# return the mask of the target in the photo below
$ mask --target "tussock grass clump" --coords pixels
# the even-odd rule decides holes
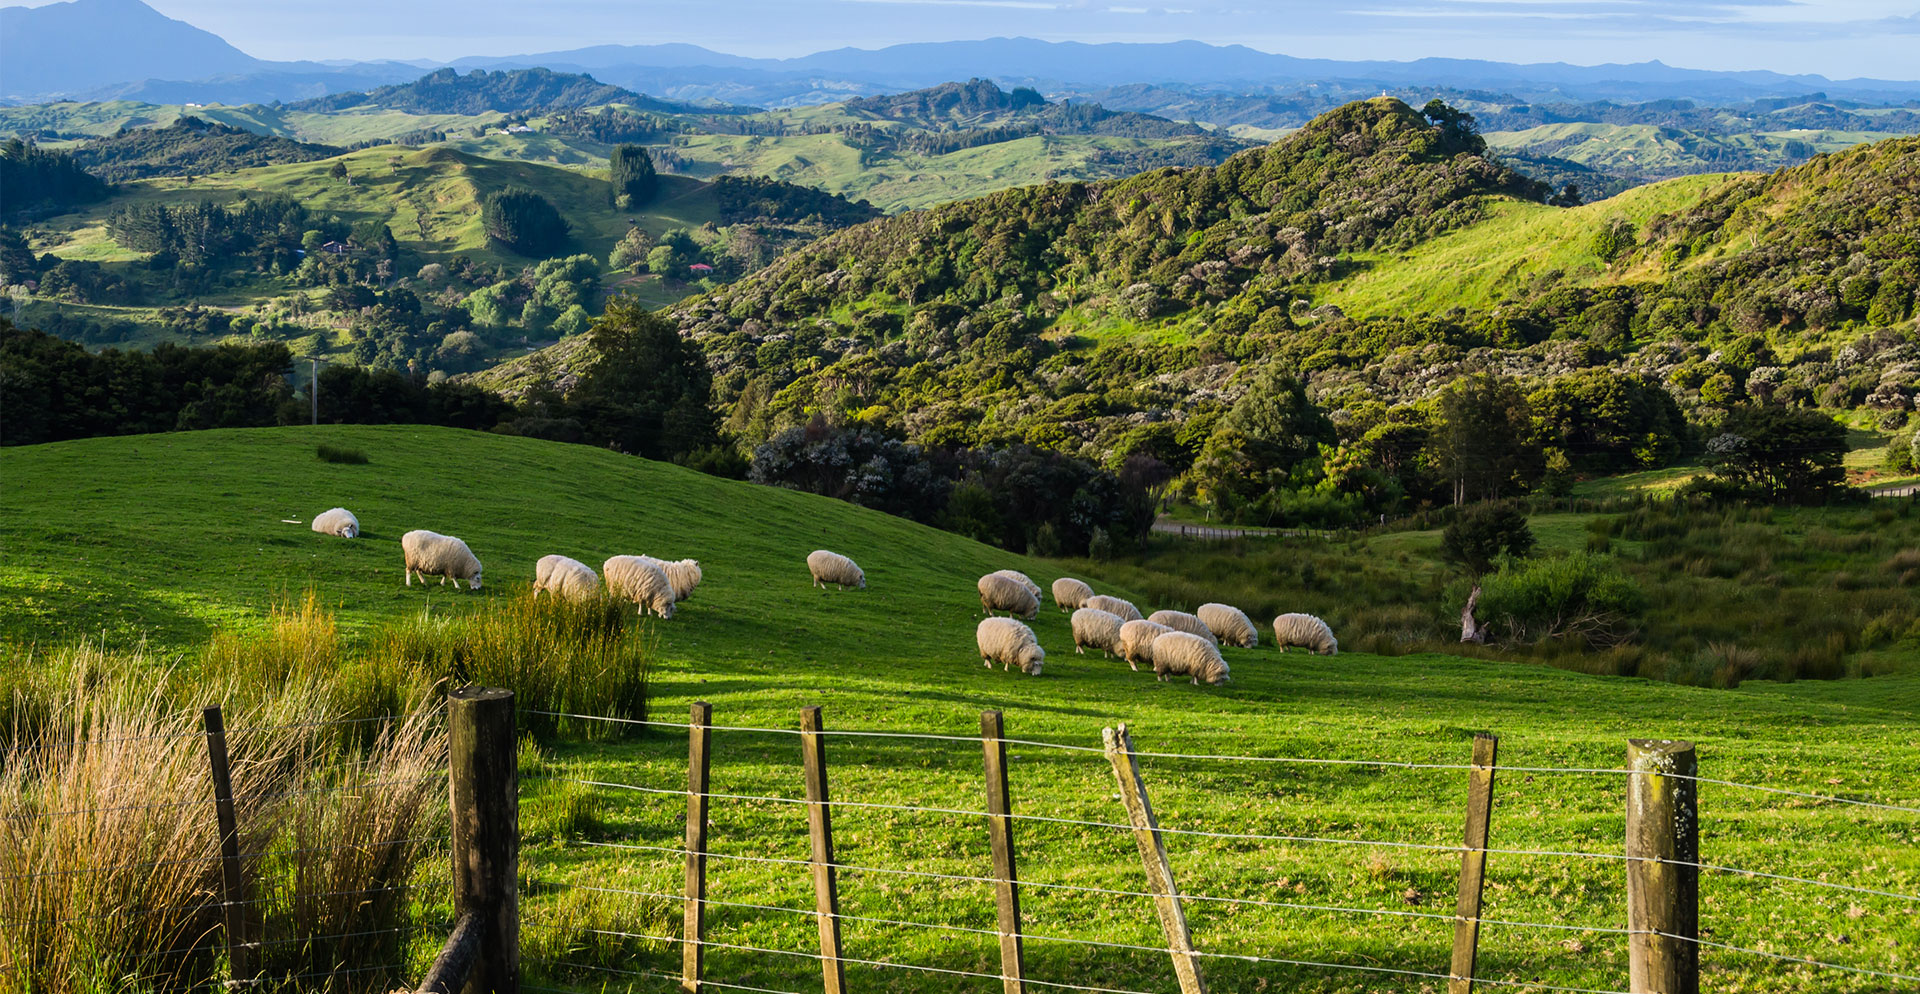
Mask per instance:
[[[366,453],[362,450],[323,443],[317,446],[316,454],[320,461],[338,464],[364,465],[370,462]]]

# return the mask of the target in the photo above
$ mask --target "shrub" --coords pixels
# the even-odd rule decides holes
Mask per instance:
[[[1645,601],[1638,586],[1621,571],[1612,557],[1582,552],[1556,558],[1533,560],[1513,565],[1484,581],[1481,611],[1505,643],[1532,643],[1568,639],[1594,646],[1608,646],[1627,641],[1635,631],[1635,623]]]
[[[317,448],[317,457],[324,462],[339,464],[367,464],[369,460],[364,451],[322,443]]]
[[[1495,563],[1502,554],[1516,559],[1525,557],[1532,551],[1535,541],[1524,513],[1511,503],[1473,505],[1443,531],[1443,553],[1448,560],[1464,566],[1472,575],[1479,575],[1492,571]]]

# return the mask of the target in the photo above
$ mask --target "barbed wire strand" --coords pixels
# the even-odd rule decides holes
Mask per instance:
[[[387,964],[375,966],[369,966],[316,971],[293,975],[281,976],[264,976],[243,980],[228,979],[220,982],[223,987],[252,987],[268,984],[282,984],[317,977],[327,977],[381,971],[392,971],[397,972],[405,968],[403,964]]]
[[[662,973],[655,971],[633,971],[590,964],[562,963],[555,964],[560,968],[593,970],[648,979],[654,979],[677,982],[683,979],[681,975]],[[800,994],[796,992],[723,982],[702,978],[698,983],[703,987],[713,987],[751,992],[755,994]],[[541,990],[543,988],[522,988],[526,989]],[[577,994],[569,991],[563,994]]]
[[[62,876],[114,872],[130,869],[138,869],[198,862],[214,862],[225,857],[216,853],[202,856],[150,861],[99,867],[85,867],[0,876],[0,881],[31,879],[52,876]],[[294,855],[311,852],[366,849],[420,842],[446,841],[451,835],[432,836],[387,840],[375,842],[278,850],[264,850],[236,854],[241,858]]]
[[[1920,975],[1908,975],[1837,964],[1801,957],[1736,946],[1696,937],[1690,937],[1654,930],[1646,933],[1743,954],[1749,954],[1780,961],[1791,962],[1877,977],[1920,982]]]
[[[44,919],[0,914],[0,920],[9,920],[29,924],[54,925],[86,920],[143,917],[175,911],[192,912],[222,908],[229,906],[244,906],[285,901],[292,904],[332,897],[394,892],[419,888],[415,885],[403,884],[397,886],[334,891],[308,895],[297,895],[290,898],[284,894],[238,901],[213,900],[134,911],[117,911],[50,919]]]

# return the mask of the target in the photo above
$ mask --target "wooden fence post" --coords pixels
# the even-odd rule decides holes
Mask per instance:
[[[837,889],[837,869],[834,863],[828,788],[820,707],[812,706],[801,709],[803,760],[811,852],[811,872],[814,882],[825,994],[844,994],[845,983]]]
[[[683,974],[680,989],[690,994],[700,994],[704,972],[704,941],[707,831],[709,807],[709,794],[711,705],[705,701],[692,704],[690,716],[685,878],[685,899],[683,933]]]
[[[1698,843],[1696,796],[1697,759],[1692,742],[1667,740],[1629,740],[1628,756],[1629,776],[1626,819],[1626,845],[1629,916],[1630,990],[1635,994],[1699,994],[1697,928],[1698,866]]]
[[[989,836],[994,868],[997,915],[1004,994],[1025,994],[1020,909],[1006,760],[1003,713],[997,710],[985,710],[980,714],[984,754]]]
[[[230,980],[244,981],[256,978],[253,953],[256,947],[246,895],[245,869],[240,854],[236,815],[232,792],[229,759],[221,707],[215,705],[203,709],[203,719],[207,741],[221,852],[224,928],[230,968]]]
[[[509,689],[466,687],[448,693],[453,890],[456,922],[471,919],[475,956],[464,984],[454,988],[472,994],[517,994],[520,988],[517,874],[518,850],[517,751],[514,695]]]
[[[1449,994],[1470,994],[1473,989],[1482,898],[1497,752],[1497,737],[1488,732],[1474,736],[1462,859],[1456,910],[1456,922],[1450,972]]]
[[[1206,994],[1207,990],[1184,915],[1169,859],[1134,754],[1134,748],[1126,724],[1102,730],[1105,753],[1113,767],[1145,869],[1149,891],[1154,897],[1155,907],[1166,937],[1175,972],[1182,994]]]

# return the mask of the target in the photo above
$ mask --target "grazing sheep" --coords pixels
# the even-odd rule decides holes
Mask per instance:
[[[640,558],[651,563],[665,573],[671,584],[676,602],[689,599],[693,591],[704,578],[699,562],[692,559],[686,559],[669,562],[646,556]]]
[[[638,556],[620,555],[608,559],[603,566],[602,573],[609,593],[619,599],[633,601],[637,607],[637,613],[644,615],[650,610],[663,619],[669,619],[674,615],[675,601],[673,588],[665,573],[657,566]]]
[[[1116,645],[1117,652],[1129,662],[1131,668],[1137,671],[1141,662],[1152,664],[1152,646],[1157,637],[1173,630],[1167,626],[1141,618],[1122,623]]]
[[[1083,653],[1087,647],[1103,650],[1103,657],[1111,657],[1113,651],[1118,647],[1121,627],[1125,623],[1116,615],[1093,608],[1082,608],[1075,611],[1070,620],[1077,654]]]
[[[1056,602],[1063,612],[1076,610],[1085,606],[1085,601],[1094,595],[1089,585],[1082,581],[1067,576],[1055,580],[1051,586],[1052,592]]]
[[[1208,603],[1200,606],[1196,613],[1199,618],[1214,634],[1223,645],[1252,649],[1256,647],[1258,641],[1257,628],[1245,613],[1232,606],[1218,603]]]
[[[991,614],[996,611],[1004,611],[1031,621],[1036,615],[1040,604],[1033,592],[1013,579],[1001,573],[992,573],[981,577],[977,584],[984,613]]]
[[[825,550],[816,550],[807,556],[807,562],[815,585],[823,590],[829,582],[841,589],[852,587],[865,590],[866,585],[863,570],[848,557]]]
[[[1015,581],[1032,593],[1038,603],[1044,604],[1044,595],[1041,587],[1025,574],[1016,570],[1004,569],[997,571],[995,575],[1003,576]]]
[[[405,561],[407,586],[418,573],[423,583],[427,576],[440,576],[442,585],[452,578],[457,588],[461,580],[466,580],[470,589],[480,589],[482,585],[482,565],[461,539],[424,530],[414,530],[404,534],[401,540]]]
[[[1018,621],[1006,618],[991,617],[984,620],[977,625],[976,636],[979,653],[989,670],[993,661],[1001,661],[1005,670],[1016,664],[1023,672],[1033,676],[1040,675],[1045,655],[1031,629]]]
[[[1289,646],[1302,646],[1321,655],[1333,655],[1337,653],[1337,640],[1326,623],[1317,617],[1299,613],[1290,613],[1277,616],[1273,623],[1276,644],[1283,653]]]
[[[1133,604],[1120,598],[1104,595],[1092,595],[1083,601],[1082,606],[1103,610],[1121,617],[1125,621],[1142,620],[1144,616]]]
[[[356,517],[345,508],[335,507],[315,517],[312,522],[311,529],[316,532],[343,538],[356,538],[360,531]]]
[[[1161,610],[1153,613],[1147,619],[1167,626],[1175,630],[1201,637],[1214,644],[1218,645],[1218,640],[1209,627],[1197,615],[1171,610]]]
[[[1176,631],[1163,634],[1154,640],[1152,646],[1152,665],[1157,678],[1163,682],[1170,676],[1189,675],[1195,685],[1204,682],[1216,686],[1230,679],[1228,666],[1213,643],[1189,633]]]
[[[600,578],[591,568],[576,560],[556,554],[542,557],[536,564],[536,577],[533,590],[535,597],[544,592],[564,600],[577,601],[591,600],[599,594]]]

